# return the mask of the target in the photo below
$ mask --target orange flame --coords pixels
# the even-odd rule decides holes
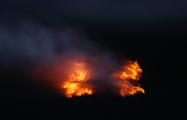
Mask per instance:
[[[92,95],[93,93],[93,89],[91,85],[87,84],[87,83],[90,78],[90,71],[87,69],[86,64],[85,62],[81,62],[77,61],[79,62],[74,62],[71,67],[70,70],[70,71],[67,76],[67,78],[64,83],[63,81],[62,87],[65,89],[64,93],[66,97],[80,96],[85,95]]]
[[[119,94],[122,96],[127,96],[134,95],[138,93],[145,93],[145,90],[139,86],[135,86],[132,82],[132,80],[136,81],[140,81],[139,80],[143,71],[138,64],[138,62],[137,61],[133,62],[130,61],[130,62],[122,67],[122,70],[116,72],[112,75],[115,80],[116,86],[117,86],[119,90]]]
[[[106,74],[101,74],[104,72],[99,72],[99,69],[97,72],[97,67],[95,63],[86,58],[81,56],[82,57],[74,58],[69,58],[57,59],[52,65],[42,68],[39,69],[39,73],[42,71],[42,74],[39,74],[39,78],[41,76],[42,76],[44,80],[50,80],[51,84],[52,85],[66,96],[66,97],[71,98],[75,96],[92,95],[96,93],[97,92],[108,92],[108,88],[113,90],[110,92],[114,92],[112,91],[117,89],[114,88],[116,87],[119,92],[119,95],[124,96],[129,96],[134,95],[140,93],[145,93],[145,91],[138,83],[141,77],[141,75],[143,71],[141,67],[139,65],[137,61],[134,62],[130,61],[126,64],[121,67],[121,69],[116,71],[111,75],[110,72]],[[109,86],[105,82],[101,81],[101,84],[97,84],[99,83],[99,81],[95,81],[98,77],[100,81],[103,76],[107,76],[103,78],[105,78],[112,77],[111,81],[113,85]],[[50,82],[46,81],[47,85]],[[90,80],[93,80],[91,83]],[[105,67],[104,70],[106,70]]]

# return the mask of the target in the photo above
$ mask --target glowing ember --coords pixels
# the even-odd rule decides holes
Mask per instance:
[[[141,75],[141,74],[143,71],[138,64],[136,60],[135,62],[130,62],[122,67],[122,70],[118,71],[113,74],[113,78],[115,79],[116,86],[117,86],[119,90],[119,94],[122,96],[127,96],[134,95],[138,93],[145,93],[144,89],[139,86],[135,86],[132,82],[132,80],[138,81],[140,79]]]
[[[70,70],[67,76],[67,78],[64,83],[63,81],[62,87],[66,90],[64,90],[66,97],[81,96],[87,94],[87,95],[91,95],[93,94],[93,90],[92,86],[87,84],[87,83],[90,78],[90,71],[87,69],[86,64],[87,63],[81,62],[77,61],[79,62],[72,63],[72,67],[71,65]]]

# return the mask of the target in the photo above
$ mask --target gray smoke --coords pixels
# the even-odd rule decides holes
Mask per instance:
[[[1,22],[0,25],[0,59],[1,63],[6,64],[14,64],[18,62],[22,64],[41,62],[41,63],[45,63],[49,62],[57,57],[69,55],[86,54],[95,54],[98,49],[97,45],[95,44],[85,36],[81,30],[77,28],[71,28],[66,26],[62,26],[61,29],[55,30],[57,29],[46,27],[43,25],[34,22],[28,21],[21,21],[17,23],[15,23],[10,25],[6,23],[5,24]]]
[[[88,83],[97,87],[98,91],[109,92],[116,92],[112,89],[114,86],[113,81],[110,77],[113,72],[118,66],[116,61],[110,52],[106,52],[100,45],[100,47],[86,36],[82,30],[77,28],[73,28],[68,26],[61,26],[60,30],[52,27],[47,27],[44,25],[29,21],[21,21],[19,22],[15,22],[11,24],[0,22],[0,64],[1,64],[8,68],[8,72],[12,71],[21,76],[26,75],[26,78],[36,79],[38,82],[38,79],[44,80],[45,83],[55,87],[54,88],[58,87],[57,83],[61,82],[64,73],[61,70],[69,68],[66,66],[66,58],[74,58],[84,56],[88,65],[91,70],[93,70],[94,76]],[[17,69],[12,69],[12,66],[14,67]],[[65,59],[60,59],[64,57]],[[4,69],[1,70],[4,71]],[[60,70],[60,72],[57,71]],[[12,76],[12,74],[9,75]]]

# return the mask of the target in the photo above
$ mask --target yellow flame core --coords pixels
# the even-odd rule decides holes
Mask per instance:
[[[143,71],[138,64],[138,62],[136,61],[134,62],[129,62],[128,64],[124,65],[121,71],[117,71],[117,72],[113,74],[113,76],[116,80],[116,84],[119,89],[119,94],[122,96],[127,96],[134,95],[138,93],[145,93],[145,90],[139,86],[135,86],[131,81],[133,80],[138,81],[140,78]]]
[[[86,83],[90,78],[90,73],[86,67],[86,64],[83,62],[76,62],[74,63],[73,64],[73,65],[71,69],[70,75],[68,75],[67,80],[62,84],[64,85],[62,85],[65,90],[65,93],[66,97],[81,96],[87,94],[87,95],[91,95],[93,94],[93,90],[91,85],[89,85]]]

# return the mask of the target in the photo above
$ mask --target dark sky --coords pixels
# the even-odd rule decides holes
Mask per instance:
[[[175,20],[182,19],[182,20],[186,19],[186,15],[187,11],[186,4],[187,4],[185,0],[156,0],[152,1],[148,0],[141,1],[135,0],[131,1],[115,0],[93,0],[89,1],[85,0],[52,0],[54,1],[48,0],[15,0],[17,1],[9,0],[2,0],[0,6],[1,4],[1,10],[2,14],[11,14],[16,16],[39,17],[44,17],[50,19],[60,19],[60,20],[64,19],[79,20],[87,22],[100,22],[104,23],[111,22],[116,24],[120,21],[120,24],[128,24],[129,21],[139,22],[144,21],[149,22],[167,20]]]
[[[65,117],[70,117],[70,119],[88,119],[92,118],[97,119],[161,119],[167,119],[171,118],[178,119],[185,117],[186,95],[186,64],[187,12],[187,1],[183,0],[157,0],[153,1],[147,0],[142,1],[136,0],[131,1],[117,0],[52,0],[0,0],[0,46],[1,74],[0,81],[1,105],[4,112],[0,112],[7,117],[15,118],[20,117],[25,119],[29,118],[38,119],[65,119]],[[25,34],[33,30],[35,31],[31,38],[38,39],[37,34],[46,40],[57,34],[57,32],[65,28],[76,28],[75,31],[83,31],[85,37],[99,46],[99,51],[107,51],[117,57],[120,63],[124,56],[133,60],[138,60],[144,70],[141,82],[146,91],[146,95],[139,95],[132,97],[123,98],[109,95],[97,96],[86,96],[81,98],[67,99],[45,86],[37,85],[29,75],[23,72],[27,70],[30,65],[26,59],[17,59],[6,51],[6,45],[15,46],[13,50],[27,50],[26,40],[23,39]],[[39,25],[39,29],[44,28],[44,33],[39,34],[37,25]],[[6,61],[2,54],[8,56],[10,62]],[[16,42],[21,37],[23,41]],[[22,51],[20,56],[24,56]],[[37,24],[35,28],[35,23]]]

